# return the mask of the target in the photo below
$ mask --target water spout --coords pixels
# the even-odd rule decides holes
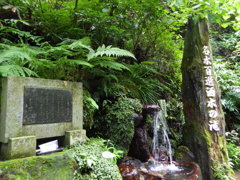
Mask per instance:
[[[160,156],[164,155],[166,152],[169,158],[169,161],[171,165],[173,164],[172,155],[172,150],[170,141],[168,135],[168,128],[166,120],[163,114],[162,109],[154,114],[153,121],[153,137],[152,150],[152,154],[155,161],[160,161],[167,160]],[[159,146],[159,134],[162,140],[161,145],[162,146]]]
[[[185,179],[198,180],[202,180],[201,171],[198,165],[192,162],[173,162],[172,153],[172,149],[169,137],[168,138],[169,129],[165,118],[166,112],[164,112],[164,108],[161,108],[157,105],[144,105],[143,108],[142,115],[135,115],[135,122],[134,120],[135,129],[134,136],[132,140],[128,154],[129,156],[125,159],[119,164],[119,168],[123,178],[123,180],[133,180],[131,179],[140,180],[158,179],[173,180],[181,180]],[[148,115],[153,119],[152,127],[149,127],[149,124],[146,124]],[[147,137],[152,137],[152,148],[149,147],[149,142]]]

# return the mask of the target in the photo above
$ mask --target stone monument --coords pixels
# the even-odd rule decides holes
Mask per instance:
[[[2,159],[9,159],[13,158],[31,156],[36,154],[36,140],[38,139],[61,136],[65,136],[65,145],[71,145],[77,142],[86,139],[86,133],[83,129],[83,108],[82,85],[81,83],[56,80],[30,78],[16,77],[5,77],[1,79],[1,108],[0,131],[1,153]]]
[[[214,71],[212,53],[209,38],[209,33],[208,20],[199,18],[196,23],[194,19],[189,19],[188,28],[185,39],[184,52],[182,64],[182,78],[183,76],[182,88],[183,110],[184,110],[185,122],[183,130],[183,139],[184,143],[193,153],[195,157],[195,161],[200,165],[204,180],[216,180],[215,174],[219,173],[218,170],[224,167],[224,171],[220,171],[229,177],[231,173],[228,162],[228,154],[226,146],[225,131],[225,121],[221,103],[221,94],[219,86],[216,80],[216,75]]]

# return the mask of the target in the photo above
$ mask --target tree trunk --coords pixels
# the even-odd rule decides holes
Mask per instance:
[[[218,179],[217,174],[221,173],[228,176],[230,172],[230,169],[228,165],[228,156],[226,147],[225,132],[225,122],[220,100],[220,92],[219,87],[215,79],[215,75],[212,66],[212,54],[209,42],[209,34],[207,20],[200,19],[196,24],[193,20],[189,20],[188,29],[185,39],[183,62],[182,63],[182,73],[183,81],[182,85],[183,101],[185,120],[186,121],[183,132],[184,138],[184,142],[194,154],[197,162],[201,168],[204,180],[211,180]]]

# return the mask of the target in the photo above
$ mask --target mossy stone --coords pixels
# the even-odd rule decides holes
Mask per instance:
[[[31,157],[19,159],[4,161],[0,161],[0,179],[14,180],[18,179],[19,180],[72,180],[74,176],[74,172],[77,167],[77,164],[75,160],[68,153],[64,152],[59,152],[61,153],[56,153],[49,155]]]

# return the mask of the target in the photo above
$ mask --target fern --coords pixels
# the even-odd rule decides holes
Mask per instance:
[[[70,61],[68,62],[74,65],[80,65],[91,68],[95,66],[89,63],[84,59],[83,60],[79,59],[72,59],[74,60],[71,59],[67,61]]]
[[[47,51],[46,54],[53,53],[54,56],[58,56],[62,63],[63,61],[63,60],[61,56],[64,56],[65,60],[64,58],[64,63],[68,63],[74,65],[81,65],[85,67],[91,68],[95,66],[98,66],[115,70],[119,71],[126,70],[130,70],[124,64],[113,61],[114,59],[110,56],[126,56],[135,58],[133,54],[128,51],[122,49],[116,48],[112,48],[111,46],[105,47],[104,45],[100,47],[95,51],[91,48],[89,38],[85,38],[78,40],[74,40],[66,39],[65,41],[61,43],[59,47],[54,47]],[[88,53],[81,50],[84,49],[88,50]],[[85,60],[84,57],[88,57]]]
[[[103,46],[97,47],[99,48],[95,51],[97,52],[91,51],[89,52],[88,56],[88,60],[90,60],[96,57],[103,56],[109,56],[107,57],[113,56],[120,57],[122,56],[131,57],[135,59],[136,59],[134,55],[130,52],[129,51],[118,48],[115,47],[102,45]]]
[[[91,68],[95,66],[90,63],[86,61],[88,60],[84,59],[71,59],[67,58],[67,56],[64,57],[60,58],[56,61],[56,62],[60,64],[65,64],[63,63],[68,64],[74,66],[78,65],[82,65],[80,66]]]
[[[120,71],[125,70],[129,70],[128,67],[121,63],[120,63],[113,61],[105,60],[101,60],[103,61],[97,61],[93,63],[93,65],[103,67],[112,69]]]
[[[1,72],[2,76],[10,75],[17,76],[37,76],[36,72],[40,70],[41,69],[47,68],[51,68],[55,65],[52,62],[42,58],[37,58],[38,55],[42,53],[42,50],[36,47],[32,47],[22,44],[19,45],[21,46],[8,45],[4,44],[0,44],[0,50],[1,48],[0,57],[0,62]]]
[[[10,37],[14,38],[15,43],[16,42],[20,42],[22,39],[26,39],[31,41],[32,42],[37,43],[35,44],[40,45],[40,42],[43,38],[39,36],[32,35],[31,33],[18,29],[16,23],[23,24],[26,26],[30,26],[30,24],[25,21],[21,20],[11,19],[6,19],[4,20],[0,20],[0,36],[3,37],[9,38],[12,39]],[[3,24],[8,24],[8,26],[4,26]],[[11,43],[13,42],[9,41],[7,42]],[[18,38],[15,37],[17,36]],[[1,23],[2,22],[4,23]]]
[[[22,77],[31,76],[38,77],[38,75],[33,71],[27,68],[19,66],[20,65],[0,65],[0,72],[1,76],[24,76]]]
[[[3,45],[2,43],[0,46],[4,49],[0,54],[0,63],[6,63],[12,61],[20,61],[18,62],[25,60],[29,61],[31,58],[29,54],[23,51],[23,49],[15,46]]]
[[[94,50],[88,45],[84,44],[83,40],[81,39],[79,40],[78,40],[69,45],[69,48],[72,49],[76,49],[83,48],[88,49],[91,53],[93,51],[94,53]]]

